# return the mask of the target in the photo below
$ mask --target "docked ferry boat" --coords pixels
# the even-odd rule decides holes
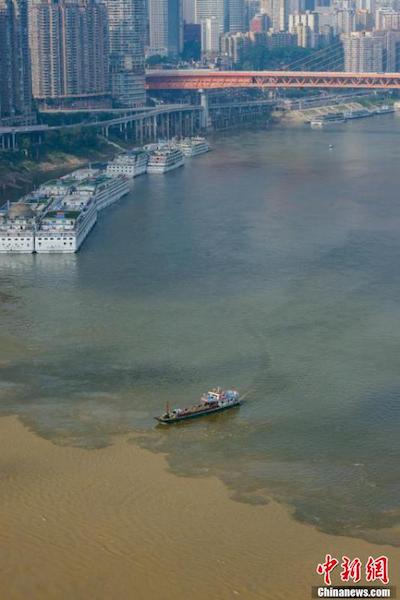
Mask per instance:
[[[382,105],[378,107],[374,111],[376,115],[389,114],[395,112],[395,108],[393,106],[389,105]]]
[[[106,171],[107,174],[113,176],[120,175],[124,175],[131,179],[147,172],[148,157],[148,153],[142,150],[131,150],[129,153],[117,156],[114,160],[108,163]]]
[[[73,253],[77,251],[97,221],[98,212],[114,203],[130,191],[128,176],[121,174],[114,176],[106,175],[104,170],[89,168],[77,170],[59,179],[47,182],[17,202],[7,205],[0,209],[0,253]]]
[[[35,241],[35,216],[28,203],[19,202],[8,206],[0,211],[0,253],[33,253]]]
[[[229,409],[240,405],[242,401],[238,391],[234,390],[222,390],[219,388],[209,391],[201,397],[200,403],[191,407],[170,409],[169,405],[167,405],[165,414],[154,418],[159,422],[163,424],[170,424],[193,418],[204,416]]]
[[[184,165],[184,156],[182,152],[179,148],[169,145],[161,145],[150,152],[147,168],[147,173],[165,173],[175,169]]]
[[[94,197],[97,209],[99,211],[115,203],[124,196],[130,192],[129,181],[126,175],[118,175],[114,177],[106,174],[103,172],[83,182],[76,187],[76,191],[83,194],[88,193]]]
[[[344,110],[343,116],[344,114],[345,119],[349,120],[362,118],[371,117],[374,115],[374,111],[371,111],[365,108],[360,108],[362,109],[353,109],[345,111]]]
[[[186,157],[193,157],[207,152],[210,150],[210,146],[208,142],[205,137],[195,136],[197,137],[185,138],[176,142],[176,145],[182,152]]]
[[[36,233],[35,246],[36,253],[76,253],[84,241],[97,221],[97,210],[95,198],[90,192],[73,192],[72,194],[63,198],[61,202],[55,205],[45,214],[41,220]]]
[[[310,124],[312,128],[320,128],[328,126],[332,126],[338,124],[345,123],[346,119],[343,113],[333,113],[317,117],[315,119],[311,120]]]

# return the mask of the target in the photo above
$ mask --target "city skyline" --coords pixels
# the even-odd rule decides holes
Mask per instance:
[[[240,66],[254,50],[271,52],[281,48],[300,48],[321,53],[309,58],[312,69],[352,72],[398,72],[400,68],[400,4],[395,0],[340,0],[330,3],[325,0],[187,0],[149,0],[140,0],[1,0],[0,7],[1,56],[0,61],[0,117],[2,123],[32,123],[35,119],[33,100],[40,102],[66,103],[91,98],[92,106],[140,107],[146,104],[145,75],[145,59],[157,54],[177,62],[188,47],[195,48],[204,65],[217,61],[222,69]],[[185,22],[183,14],[193,22]],[[303,62],[306,71],[307,58]]]

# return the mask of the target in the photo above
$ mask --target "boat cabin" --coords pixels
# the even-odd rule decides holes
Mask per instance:
[[[210,391],[208,391],[203,397],[203,401],[211,403],[218,402],[223,398],[224,394],[224,392],[218,388],[219,389],[214,389]]]

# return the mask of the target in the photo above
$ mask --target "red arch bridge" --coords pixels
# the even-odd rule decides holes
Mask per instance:
[[[295,88],[376,89],[400,89],[400,73],[365,73],[298,71],[225,71],[203,70],[167,70],[153,71],[146,72],[146,85],[149,90],[203,90],[233,88]]]

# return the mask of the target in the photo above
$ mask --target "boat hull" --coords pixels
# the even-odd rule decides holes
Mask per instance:
[[[193,413],[186,414],[182,414],[175,417],[170,418],[160,417],[154,417],[159,423],[166,424],[174,424],[183,421],[196,418],[202,417],[231,409],[240,406],[243,400],[239,400],[231,404],[217,407],[202,411],[198,411]]]

